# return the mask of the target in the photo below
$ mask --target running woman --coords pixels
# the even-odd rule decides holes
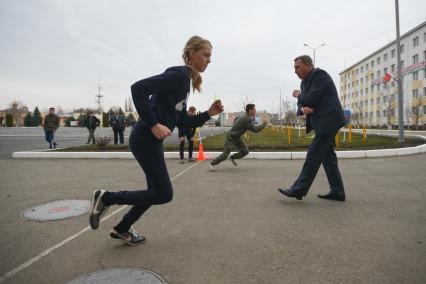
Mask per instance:
[[[134,156],[144,171],[147,183],[147,189],[143,190],[114,192],[103,190],[94,190],[92,197],[92,203],[90,213],[90,225],[92,229],[97,229],[101,218],[111,205],[132,205],[131,209],[123,217],[110,233],[112,239],[123,241],[130,245],[137,245],[145,242],[145,237],[137,234],[132,226],[151,206],[171,202],[173,195],[173,190],[164,158],[163,139],[170,136],[175,126],[190,128],[201,126],[213,116],[223,112],[223,107],[220,100],[214,101],[209,110],[194,116],[188,116],[186,108],[186,104],[190,91],[191,80],[193,90],[201,91],[202,79],[200,73],[204,72],[210,62],[212,46],[209,41],[198,36],[194,36],[189,39],[184,48],[182,57],[186,65],[168,68],[164,73],[138,81],[131,86],[132,98],[140,118],[133,128],[129,140],[129,146]]]

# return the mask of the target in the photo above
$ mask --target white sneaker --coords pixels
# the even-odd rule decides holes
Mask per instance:
[[[234,159],[230,157],[231,158],[229,158],[233,165],[236,167],[238,166],[237,162],[234,160],[236,159]]]
[[[216,170],[215,166],[210,163],[209,164],[209,169],[211,172],[215,172]]]

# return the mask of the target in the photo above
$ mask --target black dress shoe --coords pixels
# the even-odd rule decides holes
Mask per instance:
[[[293,191],[295,190],[287,189],[283,189],[279,188],[278,191],[284,195],[288,197],[295,198],[298,200],[302,200],[304,195],[300,193]]]
[[[326,194],[319,194],[318,197],[324,199],[339,201],[345,201],[345,195],[335,194],[330,192]]]

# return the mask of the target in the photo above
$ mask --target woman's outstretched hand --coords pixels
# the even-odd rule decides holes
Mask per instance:
[[[158,123],[152,127],[151,126],[151,130],[154,135],[157,139],[161,140],[171,135],[171,132],[169,128],[159,123]]]
[[[208,111],[209,116],[211,117],[220,113],[223,112],[224,108],[220,100],[215,100],[211,106],[210,107]]]

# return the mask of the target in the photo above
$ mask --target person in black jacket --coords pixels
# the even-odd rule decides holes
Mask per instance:
[[[110,118],[109,122],[112,127],[112,128],[114,135],[114,145],[117,145],[118,141],[118,135],[120,140],[120,144],[124,144],[124,132],[126,124],[126,121],[124,116],[115,111]]]
[[[321,194],[317,196],[320,198],[341,201],[345,201],[345,192],[341,175],[338,166],[336,154],[334,150],[335,144],[335,137],[339,129],[345,125],[345,120],[335,85],[330,76],[327,72],[318,68],[314,68],[311,58],[306,55],[297,57],[294,61],[295,72],[301,80],[301,90],[294,90],[293,95],[298,101],[298,115],[306,115],[306,132],[308,133],[313,129],[315,132],[315,136],[310,146],[301,172],[299,176],[292,186],[288,189],[277,189],[284,195],[301,200],[308,192],[322,163],[326,173],[330,188],[330,192],[326,194]]]
[[[178,133],[180,144],[180,163],[183,164],[184,162],[184,155],[185,137],[188,141],[188,161],[193,163],[194,159],[192,158],[194,141],[193,141],[196,129],[195,127],[193,128],[185,128],[179,127],[178,129]],[[188,115],[195,115],[196,113],[196,109],[194,106],[190,106],[188,110]]]
[[[129,139],[130,149],[145,173],[148,188],[144,190],[115,192],[103,190],[95,190],[92,195],[92,202],[89,221],[92,229],[97,229],[102,216],[111,205],[118,204],[132,205],[131,209],[113,229],[109,234],[112,239],[121,240],[133,246],[144,242],[145,238],[139,235],[132,229],[132,225],[153,205],[168,203],[172,200],[173,190],[164,158],[163,139],[170,136],[175,126],[190,128],[200,126],[209,120],[211,116],[217,115],[224,110],[220,100],[214,101],[209,110],[194,116],[188,116],[186,108],[186,104],[190,91],[191,79],[193,90],[200,91],[202,79],[200,73],[205,71],[210,61],[212,47],[209,41],[197,36],[193,36],[187,42],[183,52],[184,66],[180,66],[168,68],[164,73],[138,81],[131,86],[132,98],[140,118],[134,126]]]
[[[86,144],[89,144],[92,139],[93,142],[91,143],[95,144],[95,138],[94,133],[96,129],[100,124],[100,120],[92,113],[94,112],[88,112],[85,121],[85,125],[89,132],[89,135],[88,140]]]

